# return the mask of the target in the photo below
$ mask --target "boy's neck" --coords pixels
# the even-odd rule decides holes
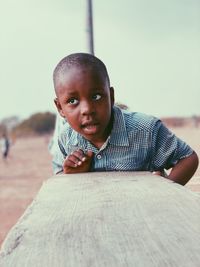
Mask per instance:
[[[106,130],[105,137],[105,138],[99,141],[98,140],[93,143],[92,143],[96,148],[101,149],[105,142],[107,142],[107,140],[110,135],[113,128],[114,116],[114,114],[113,109],[112,109],[110,121]]]

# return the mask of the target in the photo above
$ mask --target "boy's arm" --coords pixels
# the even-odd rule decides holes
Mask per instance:
[[[168,174],[168,179],[172,180],[173,181],[182,185],[185,185],[191,178],[195,172],[198,166],[199,161],[197,155],[194,151],[193,154],[186,158],[180,160],[172,169],[169,175]]]

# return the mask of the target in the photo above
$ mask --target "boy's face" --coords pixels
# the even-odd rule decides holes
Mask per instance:
[[[60,78],[60,83],[58,84],[56,89],[57,93],[57,98],[55,99],[55,103],[59,112],[61,116],[65,118],[74,130],[78,132],[97,147],[101,147],[101,146],[105,141],[110,133],[111,117],[111,113],[112,107],[114,103],[114,91],[112,87],[110,89],[107,81],[102,73],[98,71],[90,69],[89,67],[85,68],[78,68],[73,67],[68,70],[68,72]]]

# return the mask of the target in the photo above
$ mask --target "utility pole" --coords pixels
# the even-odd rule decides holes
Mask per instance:
[[[93,32],[93,22],[92,5],[92,0],[87,0],[87,25],[88,41],[88,47],[89,53],[93,54],[94,56],[94,49]]]

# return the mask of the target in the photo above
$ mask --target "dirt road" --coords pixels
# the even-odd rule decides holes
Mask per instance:
[[[35,138],[19,139],[11,146],[10,155],[6,163],[1,158],[0,165],[0,237],[0,245],[9,229],[13,226],[29,204],[30,204],[37,193],[43,182],[43,181],[52,176],[51,163],[51,157],[49,153],[47,148],[49,139],[46,137],[33,137]]]

